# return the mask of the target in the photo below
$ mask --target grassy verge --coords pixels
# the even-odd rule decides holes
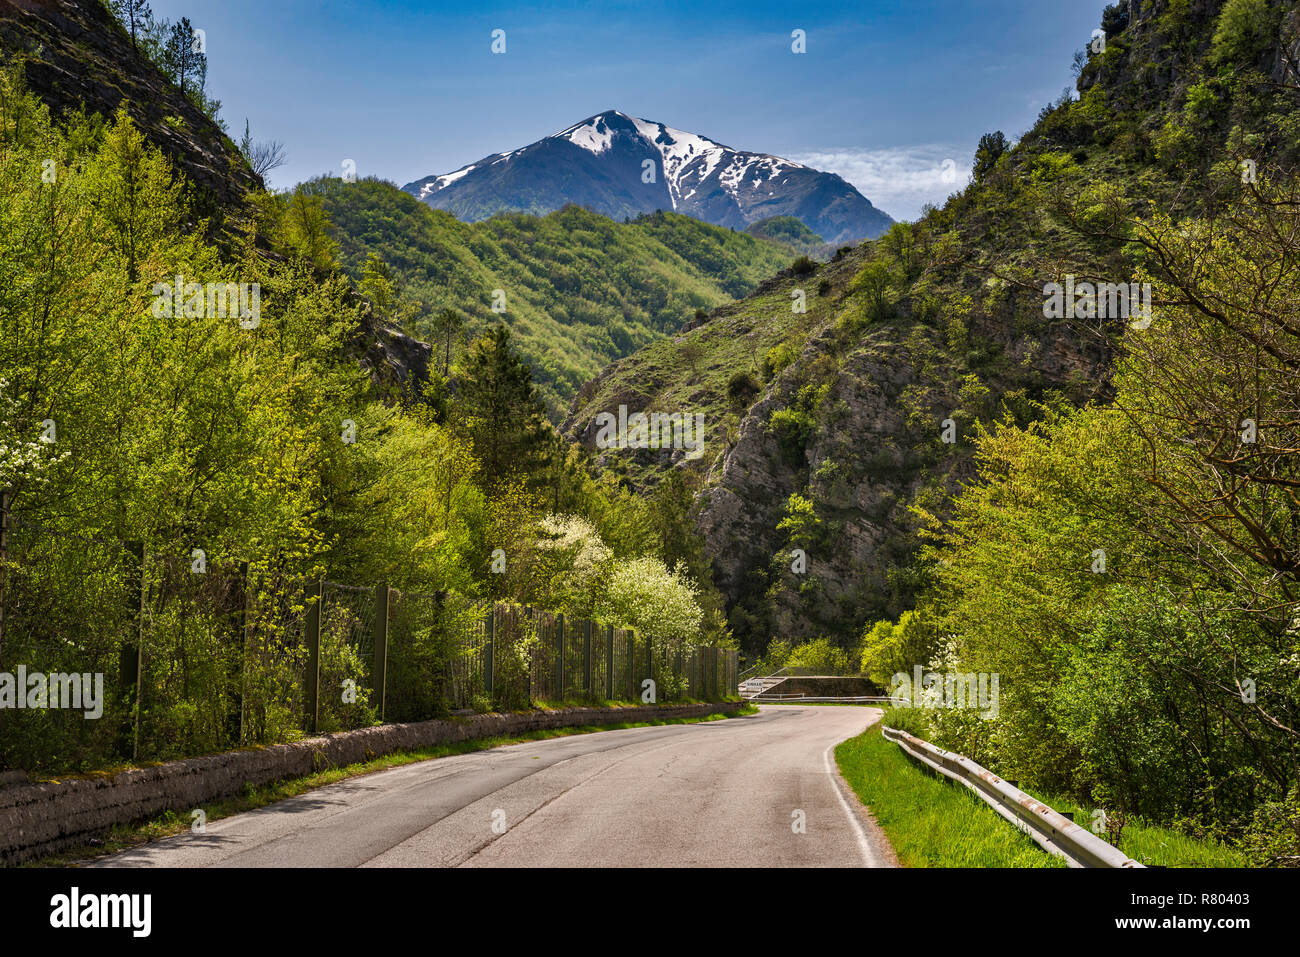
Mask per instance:
[[[579,697],[565,699],[536,699],[529,711],[538,709],[559,710],[573,708],[581,708],[600,707],[604,708],[623,707],[647,707],[646,703],[638,698],[634,700],[622,698],[593,700]],[[658,703],[661,705],[720,704],[730,702],[739,703],[745,701],[740,695],[703,699],[684,697]]]
[[[1128,821],[1121,833],[1119,847],[1128,856],[1143,864],[1167,867],[1198,867],[1237,868],[1251,866],[1247,856],[1234,848],[1209,839],[1199,839],[1137,819]],[[1074,820],[1086,827],[1092,819],[1093,809],[1090,805],[1048,794],[1036,795],[1045,803],[1063,813],[1074,812]]]
[[[842,771],[890,838],[904,866],[1064,866],[1060,859],[1043,851],[965,787],[922,769],[891,742],[882,737],[877,725],[864,734],[837,747],[836,755]],[[1125,854],[1142,864],[1169,867],[1248,867],[1245,854],[1213,840],[1198,839],[1138,819],[1125,826],[1118,845]],[[1034,793],[1035,797],[1060,812],[1074,815],[1074,820],[1086,827],[1092,818],[1092,806],[1046,793]],[[955,812],[951,820],[924,823],[930,816]],[[987,830],[1006,832],[998,841]]]
[[[1065,861],[1041,850],[1032,840],[1010,824],[966,788],[921,769],[895,745],[882,737],[878,723],[863,734],[839,744],[834,752],[841,772],[886,834],[903,867],[1066,867]]]
[[[56,783],[84,779],[110,779],[121,773],[141,768],[155,767],[173,760],[182,760],[239,750],[256,750],[307,740],[318,735],[310,732],[296,731],[282,739],[237,748],[172,755],[162,760],[150,760],[109,765],[83,771],[27,772],[31,783]],[[611,709],[616,708],[641,708],[647,706],[639,700],[624,699],[594,700],[585,697],[559,700],[538,700],[527,708],[486,712],[475,712],[469,709],[447,715],[440,715],[435,719],[458,721],[484,713],[519,715],[533,714],[540,710],[561,710],[575,708]],[[661,703],[665,705],[716,704],[736,703],[739,707],[744,700],[741,696],[724,696],[710,699],[683,698]],[[594,730],[641,726],[630,724],[592,726]],[[357,728],[341,728],[319,734],[337,734],[362,729]],[[385,722],[377,721],[367,727],[381,727]]]
[[[539,730],[518,735],[490,737],[391,754],[369,761],[326,770],[303,777],[271,783],[259,787],[247,786],[242,795],[206,804],[203,809],[209,822],[262,807],[343,780],[417,762],[490,749],[507,745],[594,732],[634,728],[708,722],[758,713],[753,705],[738,705],[735,711],[701,717],[634,721]],[[187,831],[191,825],[190,814],[170,811],[144,823],[116,826],[101,839],[26,863],[26,867],[60,867],[73,866],[89,858],[119,852],[134,846]]]

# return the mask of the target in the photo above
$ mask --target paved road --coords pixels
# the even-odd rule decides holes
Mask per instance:
[[[835,769],[831,748],[878,720],[879,710],[854,707],[762,706],[758,715],[717,722],[609,731],[514,745],[477,753],[422,762],[352,779],[207,825],[206,832],[165,839],[96,862],[97,866],[374,867],[480,866],[886,866],[891,859],[887,844]],[[796,833],[797,811],[802,812],[804,833]]]

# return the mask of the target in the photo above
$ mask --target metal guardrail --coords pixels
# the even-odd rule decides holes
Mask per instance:
[[[919,762],[967,786],[1003,817],[1028,835],[1047,851],[1064,857],[1071,867],[1096,868],[1144,868],[1142,864],[1128,857],[1121,851],[1053,809],[995,775],[965,756],[946,751],[901,730],[883,727],[882,734]]]

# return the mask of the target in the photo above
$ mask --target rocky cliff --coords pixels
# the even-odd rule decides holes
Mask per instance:
[[[1225,72],[1222,48],[1275,75],[1288,21],[1276,3],[1262,6],[1277,18],[1262,45],[1249,33],[1232,48],[1223,38],[1218,1],[1155,2],[1108,7],[1101,28],[1107,44],[1084,54],[1077,95],[1049,105],[1017,145],[993,136],[976,158],[974,183],[939,210],[801,274],[787,271],[742,302],[717,310],[669,343],[655,344],[612,366],[584,388],[564,424],[570,435],[594,447],[596,414],[616,410],[703,411],[708,429],[706,453],[694,462],[677,450],[595,449],[600,466],[643,488],[655,485],[668,468],[690,473],[696,486],[696,522],[712,557],[715,583],[726,595],[730,623],[749,651],[760,650],[771,636],[833,636],[847,645],[873,620],[905,611],[928,578],[917,558],[922,513],[944,519],[954,489],[973,475],[976,431],[1006,417],[1025,425],[1061,402],[1107,401],[1113,344],[1124,321],[1066,322],[1045,317],[1043,284],[1069,271],[1127,283],[1137,264],[1123,247],[1098,236],[1092,217],[1102,196],[1135,214],[1149,213],[1151,200],[1181,212],[1213,208],[1216,177],[1241,175],[1233,146],[1246,136],[1261,164],[1296,160],[1280,119],[1294,110]]]
[[[6,61],[23,60],[27,84],[58,114],[79,110],[111,116],[122,103],[151,142],[170,156],[195,189],[192,200],[197,216],[218,219],[240,208],[247,192],[264,187],[225,132],[177,89],[161,71],[134,50],[129,35],[97,0],[0,0],[0,54]]]
[[[226,133],[173,84],[152,62],[136,52],[127,33],[99,0],[0,0],[0,57],[5,65],[20,63],[28,87],[58,115],[80,110],[111,117],[122,105],[150,142],[166,154],[188,183],[191,208],[197,218],[208,221],[211,238],[220,245],[231,241],[248,217],[248,196],[265,187]],[[382,393],[393,398],[417,390],[427,372],[430,346],[374,319],[366,308],[355,339],[347,344]]]

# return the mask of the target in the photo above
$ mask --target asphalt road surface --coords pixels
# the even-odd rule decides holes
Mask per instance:
[[[757,715],[706,723],[630,729],[576,735],[421,762],[347,780],[257,810],[208,823],[203,834],[186,833],[99,860],[93,866],[242,867],[621,866],[889,866],[889,846],[834,767],[833,746],[867,728],[881,714],[876,708],[761,706]]]

